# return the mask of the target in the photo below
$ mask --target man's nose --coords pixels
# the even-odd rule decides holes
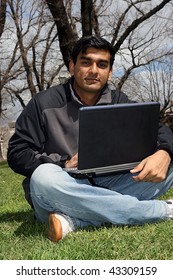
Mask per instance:
[[[90,68],[90,71],[95,74],[96,73],[98,73],[98,68],[96,63],[93,63]]]

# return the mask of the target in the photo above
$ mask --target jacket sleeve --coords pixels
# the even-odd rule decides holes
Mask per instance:
[[[46,138],[46,134],[43,123],[41,110],[36,98],[33,98],[28,104],[18,118],[16,122],[15,132],[9,141],[7,156],[7,160],[9,165],[14,172],[21,174],[27,177],[31,177],[31,176],[34,171],[40,164],[47,163],[54,163],[63,166],[64,161],[68,158],[64,157],[64,158],[57,154],[57,155],[52,158],[44,152],[44,147]]]
[[[173,134],[170,128],[160,123],[159,122],[158,136],[157,149],[160,150],[162,149],[167,151],[170,155],[172,160],[173,160]]]

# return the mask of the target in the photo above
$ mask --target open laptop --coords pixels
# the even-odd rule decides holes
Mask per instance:
[[[93,106],[83,107],[79,109],[79,131],[78,154],[78,168],[64,169],[71,175],[78,178],[99,176],[111,173],[117,173],[126,172],[133,168],[142,160],[153,153],[155,151],[157,142],[159,116],[160,110],[160,104],[156,102],[150,102],[146,103],[134,103],[110,105]]]

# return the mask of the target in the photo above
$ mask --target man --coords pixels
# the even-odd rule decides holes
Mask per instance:
[[[55,86],[34,96],[17,120],[15,133],[9,141],[8,160],[9,166],[16,172],[29,178],[29,183],[25,188],[27,197],[34,209],[36,218],[42,222],[49,222],[48,238],[54,241],[60,240],[68,233],[78,228],[82,228],[89,225],[100,226],[105,223],[120,225],[126,224],[131,225],[157,222],[162,220],[173,219],[173,200],[164,201],[156,199],[166,192],[173,184],[173,170],[170,166],[171,158],[173,154],[173,135],[169,129],[161,125],[159,127],[157,151],[152,155],[144,159],[141,163],[128,173],[94,178],[90,181],[88,178],[78,179],[72,177],[61,168],[66,167],[76,167],[78,163],[77,149],[78,135],[78,111],[81,106],[121,103],[131,102],[124,93],[109,89],[107,82],[111,76],[115,53],[111,45],[104,39],[91,36],[79,40],[73,50],[69,68],[72,76],[66,84]],[[32,195],[30,201],[28,195]]]

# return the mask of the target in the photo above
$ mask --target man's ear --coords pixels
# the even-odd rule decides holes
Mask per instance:
[[[109,73],[108,80],[111,80],[112,74],[113,70],[112,72],[112,68]]]
[[[71,60],[70,59],[69,66],[69,71],[72,77],[74,74],[74,62]]]

